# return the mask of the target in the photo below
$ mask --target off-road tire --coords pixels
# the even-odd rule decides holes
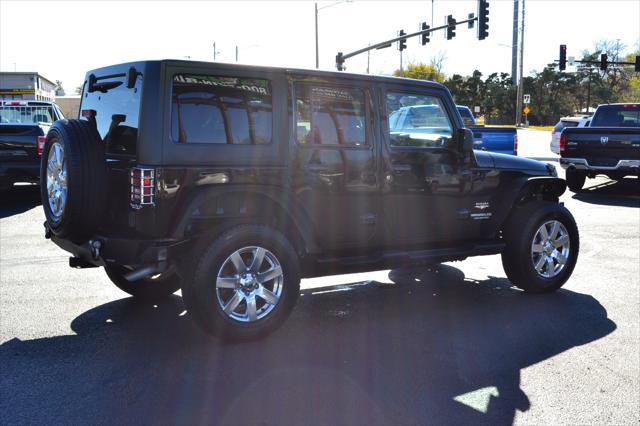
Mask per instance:
[[[165,275],[162,274],[156,278],[144,278],[131,282],[125,279],[124,275],[132,270],[120,265],[111,265],[107,264],[104,268],[107,275],[112,282],[121,290],[133,296],[142,300],[153,300],[166,298],[180,289],[182,280],[176,272],[170,272]]]
[[[43,207],[48,226],[55,236],[76,241],[81,241],[91,235],[96,230],[105,210],[106,202],[107,177],[105,162],[104,146],[97,131],[93,125],[86,120],[57,120],[48,132],[42,156],[40,175],[40,188]],[[60,143],[64,149],[67,171],[67,198],[61,216],[58,221],[51,212],[47,189],[47,160],[52,146],[56,142]]]
[[[566,179],[567,185],[570,190],[575,193],[579,192],[583,188],[586,178],[586,173],[577,170],[572,168],[568,168],[566,172]]]
[[[574,219],[570,212],[563,206],[555,202],[539,201],[533,201],[517,207],[504,230],[506,246],[502,254],[502,263],[507,276],[514,285],[523,290],[530,293],[545,293],[552,292],[562,287],[572,273],[578,258],[579,246],[579,233]],[[568,231],[570,248],[567,261],[563,269],[555,276],[548,278],[542,276],[536,271],[532,258],[532,244],[537,231],[547,221],[559,221]]]
[[[192,256],[180,266],[180,273],[183,277],[182,294],[187,311],[199,327],[207,333],[227,341],[237,341],[250,340],[262,337],[278,328],[290,314],[299,295],[300,269],[298,257],[293,246],[283,234],[267,226],[261,225],[242,225],[232,229],[217,237],[205,237],[194,247]],[[216,281],[218,274],[227,258],[239,249],[250,246],[260,246],[275,255],[281,266],[283,275],[282,293],[275,307],[263,318],[250,322],[240,322],[225,314],[217,299],[216,290]]]

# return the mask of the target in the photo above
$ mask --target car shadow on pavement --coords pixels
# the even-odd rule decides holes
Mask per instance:
[[[76,334],[30,340],[13,339],[0,346],[1,383],[0,420],[1,424],[239,424],[512,424],[517,410],[527,411],[532,403],[520,387],[520,370],[607,335],[617,328],[601,304],[591,296],[566,290],[547,295],[526,295],[512,287],[506,279],[495,277],[482,281],[465,278],[463,272],[451,266],[441,265],[431,268],[413,268],[390,271],[388,283],[370,281],[303,290],[298,305],[282,328],[261,340],[226,345],[201,333],[191,322],[178,295],[155,305],[127,298],[104,304],[81,314],[70,325]],[[549,395],[535,395],[546,401]]]
[[[21,186],[15,186],[9,190],[1,193],[0,194],[2,201],[0,208],[0,218],[4,218],[25,212],[41,204],[40,190],[38,185],[23,185]]]
[[[587,180],[584,188],[579,192],[574,194],[572,198],[592,204],[607,205],[625,207],[640,207],[640,179],[627,177],[619,181],[609,180],[605,182],[589,186],[589,180]]]

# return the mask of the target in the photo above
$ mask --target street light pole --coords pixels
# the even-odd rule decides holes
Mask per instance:
[[[319,56],[318,35],[318,8],[317,3],[314,3],[315,13],[315,50],[316,62],[315,66],[317,70],[319,67]]]
[[[319,67],[319,47],[318,24],[318,11],[324,9],[346,2],[350,2],[353,0],[342,0],[335,2],[325,6],[319,7],[316,1],[314,4],[315,20],[315,41],[316,63],[316,69],[320,68]]]
[[[522,0],[522,18],[520,36],[520,52],[519,75],[519,82],[517,91],[516,122],[516,127],[520,124],[522,120],[522,109],[523,87],[523,51],[524,37],[525,15],[525,0]]]

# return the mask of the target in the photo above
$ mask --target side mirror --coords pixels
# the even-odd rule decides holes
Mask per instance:
[[[473,132],[469,129],[463,128],[458,130],[457,136],[458,144],[458,149],[463,155],[472,153],[474,145],[474,139]]]

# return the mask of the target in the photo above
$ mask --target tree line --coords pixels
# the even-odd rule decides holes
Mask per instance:
[[[627,102],[640,102],[640,73],[634,72],[633,66],[629,67],[610,66],[602,72],[596,64],[590,67],[576,67],[574,71],[559,71],[556,63],[547,65],[542,71],[536,71],[523,79],[523,93],[531,96],[531,110],[527,118],[531,125],[554,125],[560,117],[588,111],[588,107],[593,108],[602,103]],[[409,64],[402,74],[406,77],[431,80],[441,82],[449,89],[457,104],[469,106],[473,110],[475,106],[479,106],[487,124],[513,124],[515,120],[517,89],[508,73],[492,73],[485,77],[480,71],[476,70],[469,76],[454,74],[448,77],[442,72],[442,56],[428,64]],[[623,56],[624,46],[618,41],[602,41],[597,43],[592,51],[584,51],[581,59],[599,61],[601,53],[607,53],[610,61],[622,61],[633,62],[636,55],[640,55],[640,50]],[[400,75],[400,71],[396,70],[393,75]]]

